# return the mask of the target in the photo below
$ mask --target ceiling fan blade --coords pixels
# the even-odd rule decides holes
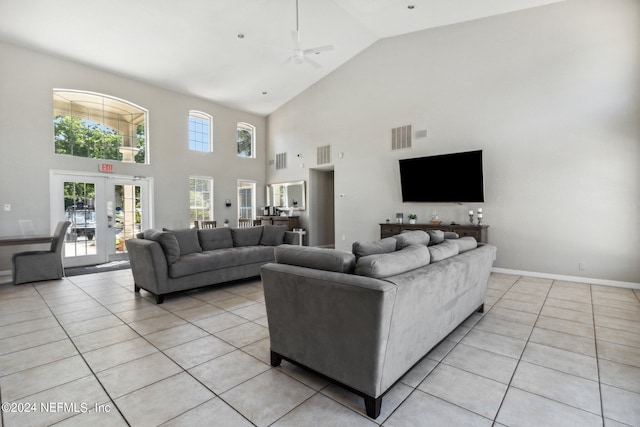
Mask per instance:
[[[292,38],[294,49],[295,50],[300,50],[300,35],[299,31],[295,30],[294,30],[290,33],[292,34]]]
[[[304,54],[315,54],[323,52],[330,51],[334,50],[334,49],[333,45],[326,45],[328,46],[324,46],[313,48],[303,50]]]
[[[320,67],[322,66],[318,63],[305,56],[303,61],[310,65],[316,69],[322,68]]]
[[[292,64],[293,62],[293,57],[291,56],[289,57],[284,61],[280,64],[283,65]]]

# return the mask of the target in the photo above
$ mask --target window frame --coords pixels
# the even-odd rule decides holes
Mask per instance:
[[[134,103],[111,95],[95,92],[75,89],[53,88],[52,93],[54,134],[53,139],[53,150],[56,155],[98,160],[114,161],[131,164],[150,164],[149,121],[149,110]],[[92,126],[94,131],[98,128],[103,129],[103,137],[108,134],[121,136],[121,144],[118,149],[122,158],[106,158],[109,156],[86,155],[88,156],[74,154],[75,142],[70,141],[70,153],[59,152],[58,145],[59,140],[56,132],[57,120],[61,117],[81,120],[88,130]],[[128,131],[120,131],[120,123],[131,126]],[[141,150],[143,152],[144,158],[142,162],[136,160]],[[83,109],[82,115],[78,114],[74,104]],[[109,146],[100,146],[97,151],[107,151]],[[132,116],[131,122],[129,122],[120,116]],[[139,134],[138,129],[142,124],[143,132]],[[62,109],[61,103],[69,104],[68,111],[66,104]],[[140,141],[141,137],[144,143],[140,149]],[[124,144],[129,137],[129,145]],[[125,161],[128,156],[133,161]]]
[[[213,118],[210,114],[200,111],[196,110],[190,110],[188,118],[188,146],[190,151],[202,152],[209,153],[213,151],[213,138],[212,134]],[[196,140],[197,139],[192,140],[191,133],[192,135],[192,118],[199,120],[206,120],[208,128],[207,143],[206,149],[200,149],[196,147],[192,147],[192,142],[196,145],[200,144],[204,145],[202,141]],[[195,129],[193,132],[196,133]]]
[[[237,157],[249,159],[256,159],[256,127],[246,122],[237,122],[236,135],[236,153]],[[238,136],[240,130],[249,130],[251,133],[251,152],[249,156],[242,155],[240,154]]]
[[[256,198],[257,182],[252,180],[238,179],[237,184],[237,213],[238,219],[249,219],[256,220]],[[251,196],[250,217],[243,216],[243,209],[246,209],[248,207],[243,206],[243,197],[240,191],[250,185],[252,192]]]
[[[214,178],[207,176],[189,176],[189,212],[190,224],[193,225],[194,221],[207,220],[214,220]],[[197,189],[197,185],[192,185],[192,181],[207,181],[209,185],[209,218],[199,214],[199,210],[205,211],[206,206],[198,206],[192,202],[196,199],[195,194],[192,200],[192,192],[194,193],[198,193]],[[195,208],[197,210],[194,218],[192,213]]]

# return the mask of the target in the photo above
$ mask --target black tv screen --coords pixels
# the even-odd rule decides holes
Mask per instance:
[[[484,202],[482,150],[433,156],[399,160],[402,195],[403,202]]]

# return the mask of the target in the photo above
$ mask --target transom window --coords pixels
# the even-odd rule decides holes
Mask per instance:
[[[209,220],[213,220],[213,179],[208,177],[190,177],[189,179],[190,195],[190,223],[192,224],[196,221]]]
[[[189,113],[189,148],[192,150],[206,152],[211,152],[212,142],[211,126],[212,122],[212,116],[202,112],[192,110]]]
[[[127,101],[101,94],[81,91],[54,89],[53,94],[53,112],[55,153],[58,154],[97,159],[113,160],[129,163],[147,163],[147,133],[148,111]]]
[[[239,122],[237,125],[237,154],[239,157],[250,158],[255,158],[255,127],[247,123]]]
[[[256,182],[254,181],[238,180],[238,219],[255,219],[255,204]]]

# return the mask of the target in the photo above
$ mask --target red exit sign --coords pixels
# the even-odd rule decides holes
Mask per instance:
[[[105,173],[113,173],[113,164],[104,163],[100,163],[102,164],[99,164],[99,171]]]

